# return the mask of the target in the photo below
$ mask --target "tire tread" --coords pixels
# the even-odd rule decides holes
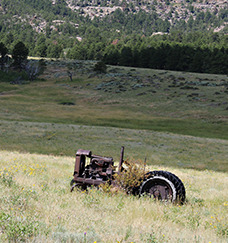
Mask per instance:
[[[152,177],[156,176],[160,176],[164,177],[173,183],[174,186],[176,190],[176,201],[181,203],[182,205],[184,202],[186,197],[186,193],[185,188],[181,180],[174,174],[170,172],[166,171],[151,171],[146,174],[146,179],[143,181],[147,180]]]

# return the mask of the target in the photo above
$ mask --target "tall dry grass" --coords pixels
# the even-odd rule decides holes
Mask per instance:
[[[74,158],[70,157],[60,157],[32,154],[24,154],[16,152],[0,151],[0,161],[1,165],[0,174],[0,241],[5,242],[25,241],[30,242],[106,242],[173,242],[228,242],[228,221],[227,217],[228,207],[228,174],[210,171],[199,171],[188,169],[159,166],[150,167],[151,170],[160,169],[171,171],[183,180],[186,188],[187,202],[182,206],[158,203],[147,197],[140,198],[120,193],[114,194],[108,194],[94,188],[86,192],[76,190],[71,194],[69,184],[72,177]]]

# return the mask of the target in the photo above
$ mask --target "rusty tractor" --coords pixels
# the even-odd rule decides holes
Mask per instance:
[[[115,179],[114,174],[124,172],[123,168],[124,146],[121,149],[120,161],[118,167],[118,171],[115,171],[114,166],[114,162],[112,157],[105,157],[101,156],[93,155],[91,151],[87,150],[79,149],[76,153],[76,157],[74,171],[73,175],[74,177],[71,182],[71,193],[75,187],[80,187],[85,189],[89,186],[98,186],[105,183],[109,183],[111,185],[115,185]],[[144,178],[141,178],[140,182],[140,186],[135,187],[132,194],[141,196],[146,194],[153,198],[157,200],[175,202],[183,204],[185,200],[185,188],[181,180],[175,175],[170,172],[166,171],[152,171],[145,173]]]

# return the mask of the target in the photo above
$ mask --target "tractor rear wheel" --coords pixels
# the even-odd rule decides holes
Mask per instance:
[[[139,190],[139,194],[142,195],[146,194],[152,197],[156,200],[167,201],[174,202],[182,204],[185,200],[185,189],[183,184],[181,180],[175,175],[169,172],[165,171],[153,171],[148,173],[147,173],[145,177],[146,178],[141,185]]]

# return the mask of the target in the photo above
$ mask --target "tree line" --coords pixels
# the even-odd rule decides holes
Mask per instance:
[[[221,47],[220,49],[216,48],[211,49],[207,48],[194,47],[190,45],[172,44],[163,42],[159,43],[156,43],[152,46],[144,47],[139,50],[134,47],[129,47],[125,46],[120,49],[113,47],[108,50],[106,50],[104,55],[103,60],[106,64],[115,65],[136,67],[168,70],[183,71],[203,73],[228,74],[228,48]]]
[[[156,69],[163,69],[181,71],[185,71],[205,73],[209,73],[228,74],[228,52],[227,35],[222,36],[216,33],[209,33],[208,35],[204,35],[200,32],[190,33],[187,35],[183,35],[178,30],[169,35],[162,35],[151,37],[147,37],[136,35],[127,36],[121,40],[117,39],[113,39],[109,43],[105,43],[101,36],[99,38],[99,42],[93,40],[96,38],[96,33],[91,31],[93,38],[89,39],[89,34],[86,40],[79,42],[67,52],[67,57],[71,59],[88,60],[102,60],[105,64],[115,65],[136,67]]]
[[[135,34],[127,36],[121,40],[117,39],[107,39],[99,32],[99,28],[87,28],[85,40],[75,41],[74,46],[63,54],[63,46],[57,42],[51,43],[47,48],[45,36],[41,35],[38,40],[34,50],[38,52],[40,57],[45,57],[50,56],[54,58],[65,57],[77,60],[94,60],[103,61],[105,64],[136,67],[156,69],[160,69],[206,73],[228,74],[228,51],[227,36],[222,36],[215,33],[211,33],[206,36],[196,32],[188,36],[184,35],[179,32],[174,32],[169,35],[162,35],[151,37],[140,36]],[[2,41],[0,44],[1,66],[2,68],[6,54],[11,54],[15,57],[15,47],[19,47],[17,43],[11,52]],[[29,47],[22,42],[18,43],[22,43],[20,48],[16,48],[20,54],[24,50],[26,57],[29,53]],[[14,58],[14,63],[20,62],[20,58]]]

